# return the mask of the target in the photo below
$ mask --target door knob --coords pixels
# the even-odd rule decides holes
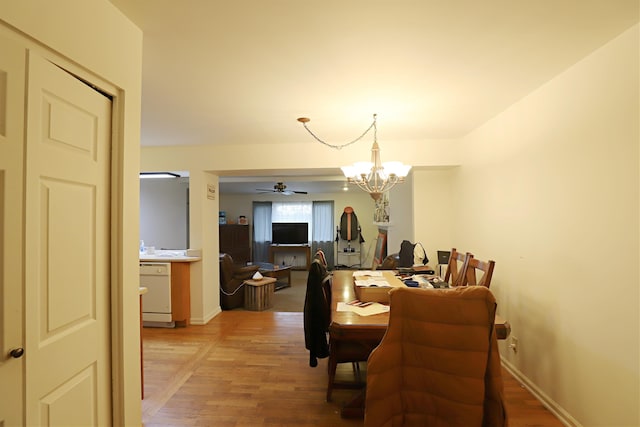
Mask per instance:
[[[24,354],[24,349],[22,348],[18,348],[11,350],[10,353],[9,353],[11,357],[15,358],[19,358],[23,356]]]

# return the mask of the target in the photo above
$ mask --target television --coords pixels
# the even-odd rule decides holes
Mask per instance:
[[[297,245],[309,243],[308,232],[308,223],[296,223],[274,222],[272,225],[272,244],[297,244]]]

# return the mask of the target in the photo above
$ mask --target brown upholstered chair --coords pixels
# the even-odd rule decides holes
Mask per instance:
[[[489,289],[492,276],[495,265],[495,261],[491,260],[485,262],[471,257],[468,261],[464,279],[463,285],[475,286],[475,285],[488,287]],[[483,272],[478,281],[477,273]]]
[[[457,251],[456,248],[452,248],[446,273],[443,280],[453,286],[464,286],[466,272],[469,259],[473,259],[473,254],[468,252],[465,254]]]
[[[243,266],[235,265],[231,256],[225,253],[221,253],[219,257],[220,261],[220,297],[221,307],[224,311],[244,306],[244,292],[243,285],[244,281],[251,278],[259,268],[259,265]]]
[[[496,306],[495,299],[487,287],[471,286],[444,290],[411,288],[395,288],[390,293],[390,315],[388,329],[380,344],[372,353],[368,360],[364,427],[391,426],[462,426],[503,427],[508,425],[504,404],[504,397],[500,361],[494,325]]]

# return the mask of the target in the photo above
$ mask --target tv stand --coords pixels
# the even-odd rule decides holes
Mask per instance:
[[[306,259],[306,268],[300,267],[292,267],[292,269],[298,270],[302,270],[304,269],[309,270],[311,262],[311,247],[308,245],[282,244],[271,244],[269,250],[269,262],[274,265],[275,253],[282,252],[304,252]]]

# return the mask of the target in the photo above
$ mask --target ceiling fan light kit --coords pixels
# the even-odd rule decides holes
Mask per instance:
[[[350,142],[340,145],[335,145],[329,144],[319,138],[308,128],[307,124],[311,119],[303,117],[297,119],[316,140],[321,143],[335,149],[340,149],[346,146],[353,144],[361,139],[372,129],[374,130],[374,140],[371,151],[371,162],[357,162],[352,165],[341,167],[343,173],[349,183],[355,184],[364,191],[368,192],[373,199],[377,201],[381,199],[382,195],[397,184],[403,182],[411,169],[411,165],[405,165],[398,161],[386,162],[382,163],[380,157],[380,149],[377,140],[377,115],[374,114],[372,123],[368,129],[364,131],[362,135]]]

